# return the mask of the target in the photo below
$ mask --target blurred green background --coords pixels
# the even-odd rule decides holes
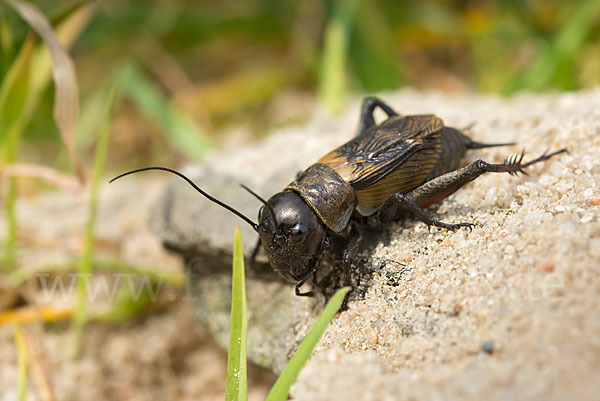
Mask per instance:
[[[573,90],[600,84],[600,6],[596,0],[398,1],[385,0],[305,1],[301,0],[195,1],[172,0],[147,2],[111,1],[99,3],[71,49],[80,86],[81,118],[78,146],[81,155],[91,154],[96,138],[89,132],[98,108],[97,93],[113,81],[121,80],[121,91],[114,114],[109,156],[110,164],[128,168],[149,162],[174,163],[180,158],[193,159],[201,157],[206,147],[222,143],[222,133],[240,125],[256,135],[263,135],[279,125],[299,123],[309,118],[310,105],[320,102],[335,114],[348,96],[409,87],[459,92],[492,92],[510,95],[518,91]],[[69,170],[52,116],[53,87],[49,85],[24,132],[19,157]],[[2,35],[0,70],[5,76],[31,29],[5,4],[0,9]],[[38,5],[56,27],[80,4],[46,0]]]

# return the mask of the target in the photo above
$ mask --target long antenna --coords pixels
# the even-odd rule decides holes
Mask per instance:
[[[160,170],[169,172],[178,176],[185,180],[189,184],[198,192],[213,202],[228,210],[242,219],[252,227],[256,231],[258,231],[258,225],[251,220],[240,212],[232,207],[213,197],[204,191],[200,188],[190,179],[183,174],[178,171],[169,168],[161,167],[146,167],[127,172],[117,176],[108,182],[111,183],[118,179],[128,175],[144,171],[153,170]]]
[[[243,184],[239,185],[263,203],[269,212],[274,223],[276,232],[279,232],[279,228],[275,215],[273,208],[261,197],[253,191]]]

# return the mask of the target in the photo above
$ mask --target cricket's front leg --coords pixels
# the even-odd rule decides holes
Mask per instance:
[[[401,194],[394,194],[372,215],[368,219],[368,224],[376,226],[400,218],[406,211],[410,211],[415,217],[428,225],[455,230],[462,227],[472,228],[472,224],[468,223],[448,224],[430,218],[422,209],[444,199],[474,179],[487,172],[506,172],[510,174],[527,173],[523,170],[531,165],[548,159],[567,150],[565,148],[550,154],[545,154],[527,163],[522,163],[524,153],[507,160],[500,164],[491,164],[482,160],[478,160],[463,168],[452,171],[432,179],[405,195]]]
[[[257,256],[260,250],[261,245],[261,241],[260,237],[259,237],[254,247],[248,263],[250,265],[254,265]]]
[[[344,251],[343,262],[343,270],[344,274],[343,279],[343,286],[352,286],[352,281],[351,276],[357,254],[360,244],[362,240],[362,235],[358,228],[355,224],[351,223],[350,236],[347,247]]]
[[[314,287],[316,288],[318,284],[317,281],[317,271],[318,263],[315,263],[312,267],[295,285],[295,295],[300,296],[313,297],[316,293],[313,291],[301,292],[300,289],[308,280],[312,278]]]

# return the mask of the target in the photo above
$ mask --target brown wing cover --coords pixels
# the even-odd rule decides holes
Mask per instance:
[[[420,185],[430,173],[438,160],[441,150],[441,131],[443,127],[442,120],[433,115],[402,116],[391,117],[384,122],[322,157],[318,162],[332,167],[344,181],[348,182],[356,192],[359,205],[369,208],[374,208],[380,205],[394,193],[406,193]]]

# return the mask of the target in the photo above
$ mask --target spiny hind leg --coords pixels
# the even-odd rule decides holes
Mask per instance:
[[[389,117],[396,116],[397,114],[392,108],[385,103],[379,99],[375,97],[367,97],[363,99],[362,104],[358,130],[357,131],[357,137],[363,133],[368,129],[375,125],[373,113],[376,107],[380,107]]]
[[[565,148],[550,154],[545,154],[527,163],[522,163],[524,152],[505,161],[501,164],[491,164],[482,160],[478,160],[463,168],[439,176],[427,182],[405,195],[397,193],[391,196],[373,215],[369,216],[367,221],[369,225],[375,226],[396,220],[404,215],[406,211],[410,211],[416,218],[429,226],[434,226],[454,230],[464,227],[472,229],[473,224],[465,223],[449,224],[430,218],[423,209],[447,197],[477,177],[488,172],[506,172],[514,176],[520,173],[526,174],[524,169],[531,165],[548,159],[567,150]]]
[[[502,164],[490,164],[480,159],[463,168],[452,171],[434,178],[415,189],[407,194],[407,198],[411,200],[421,207],[424,208],[436,203],[444,199],[471,181],[488,172],[496,172],[500,173],[505,172],[515,176],[519,173],[527,174],[524,169],[534,164],[547,160],[556,155],[565,152],[567,149],[561,149],[557,151],[549,154],[545,153],[541,156],[533,160],[526,163],[522,163],[524,151],[520,154],[504,160]]]

